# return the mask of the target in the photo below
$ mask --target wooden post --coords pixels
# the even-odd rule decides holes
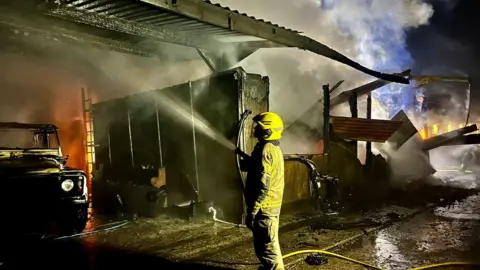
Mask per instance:
[[[349,99],[349,105],[351,113],[351,117],[354,118],[358,118],[358,109],[357,92],[355,91],[353,91],[350,96]],[[354,145],[354,152],[355,156],[358,156],[358,143],[359,142],[355,141],[350,142]]]
[[[372,162],[372,147],[371,142],[367,142],[366,145],[366,164],[368,169],[370,170]],[[366,118],[368,119],[372,119],[372,99],[371,94],[370,92],[367,96],[367,107]]]
[[[324,99],[323,106],[324,104],[323,113],[323,135],[324,149],[323,154],[327,156],[326,157],[328,172],[330,169],[330,116],[330,96],[329,85],[327,84],[322,86]]]

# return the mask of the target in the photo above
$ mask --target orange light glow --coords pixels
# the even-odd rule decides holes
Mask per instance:
[[[93,168],[95,161],[94,136],[93,120],[91,114],[91,106],[94,100],[96,100],[96,96],[92,96],[92,95],[86,88],[84,93],[86,100],[83,101],[84,110],[84,129],[86,134],[84,143],[86,156],[86,171],[89,179],[92,179]]]
[[[449,132],[453,130],[453,127],[451,123],[448,123],[447,128],[447,132]]]
[[[450,132],[456,129],[465,127],[464,126],[464,124],[460,123],[461,124],[454,123],[456,124],[448,123],[438,123],[430,125],[426,128],[419,129],[419,133],[422,138],[424,140],[429,138],[435,136],[448,132]],[[480,134],[479,130],[478,129],[475,133]],[[472,124],[468,124],[471,125],[476,124],[474,123]],[[427,132],[430,131],[432,132]]]
[[[432,135],[438,135],[439,133],[439,126],[438,124],[434,124],[433,126],[432,124]]]
[[[422,128],[419,132],[420,135],[422,139],[426,139],[427,135],[426,137],[426,132],[425,128]]]

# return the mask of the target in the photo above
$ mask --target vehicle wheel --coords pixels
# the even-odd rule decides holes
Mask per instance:
[[[85,229],[88,219],[88,208],[84,207],[86,208],[80,208],[78,209],[74,212],[69,214],[69,217],[65,218],[60,226],[61,230],[61,234],[64,235],[68,235],[80,233]]]

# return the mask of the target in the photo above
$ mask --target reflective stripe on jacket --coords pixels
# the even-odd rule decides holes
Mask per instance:
[[[252,154],[249,163],[245,193],[247,209],[247,213],[257,214],[260,210],[267,215],[279,215],[280,213],[283,198],[284,186],[284,161],[282,152],[277,141],[271,141],[269,142],[258,142]]]

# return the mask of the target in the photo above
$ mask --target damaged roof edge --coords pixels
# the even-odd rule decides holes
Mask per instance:
[[[36,124],[30,123],[12,122],[0,122],[0,129],[52,129],[56,130],[58,129],[57,126],[56,126],[52,124]]]
[[[331,48],[308,37],[300,35],[298,32],[291,30],[247,16],[246,14],[241,14],[230,10],[221,6],[198,0],[168,0],[164,1],[156,0],[139,0],[142,2],[162,8],[190,18],[205,22],[245,34],[262,38],[290,47],[294,47],[312,52],[342,63],[367,74],[383,80],[405,84],[410,84],[408,79],[397,75],[384,73],[372,70],[352,60]]]

